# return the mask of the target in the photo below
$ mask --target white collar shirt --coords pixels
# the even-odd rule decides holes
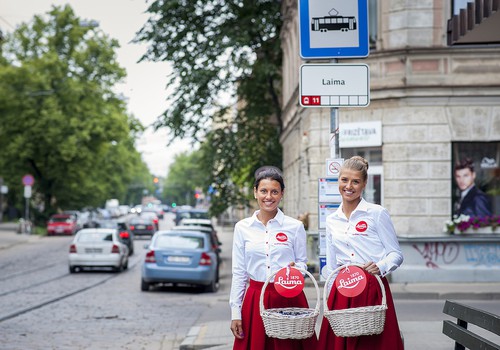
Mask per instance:
[[[355,263],[364,264],[370,261],[374,262],[378,267],[382,276],[392,272],[402,264],[403,256],[389,212],[379,205],[368,202],[362,199],[348,220],[343,212],[342,205],[333,213],[326,217],[326,249],[327,275],[338,267],[348,263]]]
[[[265,225],[257,218],[258,210],[251,217],[243,219],[236,224],[234,229],[232,259],[232,280],[230,298],[230,305],[233,319],[241,319],[241,307],[244,295],[249,279],[264,282],[275,272],[293,262],[297,268],[307,269],[306,233],[302,222],[298,220],[285,215],[279,208],[276,216]]]

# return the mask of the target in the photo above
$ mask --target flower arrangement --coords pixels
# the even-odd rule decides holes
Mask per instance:
[[[458,230],[458,233],[462,233],[470,228],[474,230],[479,228],[486,227],[491,227],[493,233],[499,225],[500,227],[500,217],[499,215],[480,217],[473,217],[466,215],[461,214],[460,216],[454,215],[452,220],[446,221],[443,231],[448,233],[453,234]]]

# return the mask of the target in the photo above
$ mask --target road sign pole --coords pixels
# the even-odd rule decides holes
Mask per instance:
[[[339,141],[339,121],[338,123],[339,115],[339,111],[337,107],[332,107],[330,110],[330,158],[335,159],[340,158]]]
[[[331,107],[330,110],[330,157],[334,159],[340,158],[339,139],[339,112],[338,107]],[[330,63],[336,63],[339,61],[336,59],[332,59]]]

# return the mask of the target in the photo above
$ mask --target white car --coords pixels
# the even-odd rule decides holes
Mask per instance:
[[[128,268],[128,262],[129,250],[127,246],[119,240],[118,230],[113,228],[87,228],[81,230],[77,233],[70,246],[69,251],[69,272],[73,273],[84,268],[110,268],[118,272]]]

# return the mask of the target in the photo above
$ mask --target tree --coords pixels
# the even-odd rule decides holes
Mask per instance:
[[[35,188],[49,214],[59,208],[72,208],[86,205],[99,206],[108,198],[124,198],[128,189],[128,184],[150,173],[134,147],[134,136],[143,129],[136,119],[127,115],[124,102],[112,90],[113,86],[125,76],[125,71],[117,64],[115,51],[119,42],[109,38],[96,27],[84,25],[68,5],[64,7],[53,7],[46,17],[36,15],[30,24],[23,24],[13,34],[8,36],[2,48],[0,64],[0,113],[2,120],[0,127],[0,170],[15,185],[24,173],[31,173],[36,177]]]
[[[207,172],[201,170],[200,165],[201,152],[197,150],[190,153],[182,153],[176,156],[172,164],[169,169],[169,174],[164,184],[164,195],[168,203],[174,203],[190,205],[195,205],[195,191],[197,187],[203,187],[208,181]]]
[[[282,127],[280,99],[280,86],[281,52],[279,34],[281,26],[280,1],[271,0],[215,1],[156,0],[148,8],[151,17],[138,34],[137,40],[151,43],[143,59],[158,61],[169,61],[174,68],[168,85],[175,91],[168,97],[172,105],[163,114],[155,127],[170,127],[174,138],[187,136],[204,141],[203,161],[204,169],[211,169],[210,180],[217,187],[220,201],[214,207],[218,213],[230,205],[247,202],[243,189],[252,183],[253,172],[259,167],[266,164],[281,167],[281,147],[278,139]],[[237,115],[228,115],[237,96],[239,102]],[[224,105],[222,96],[230,93],[233,99]],[[217,128],[209,128],[212,121],[216,122]]]

